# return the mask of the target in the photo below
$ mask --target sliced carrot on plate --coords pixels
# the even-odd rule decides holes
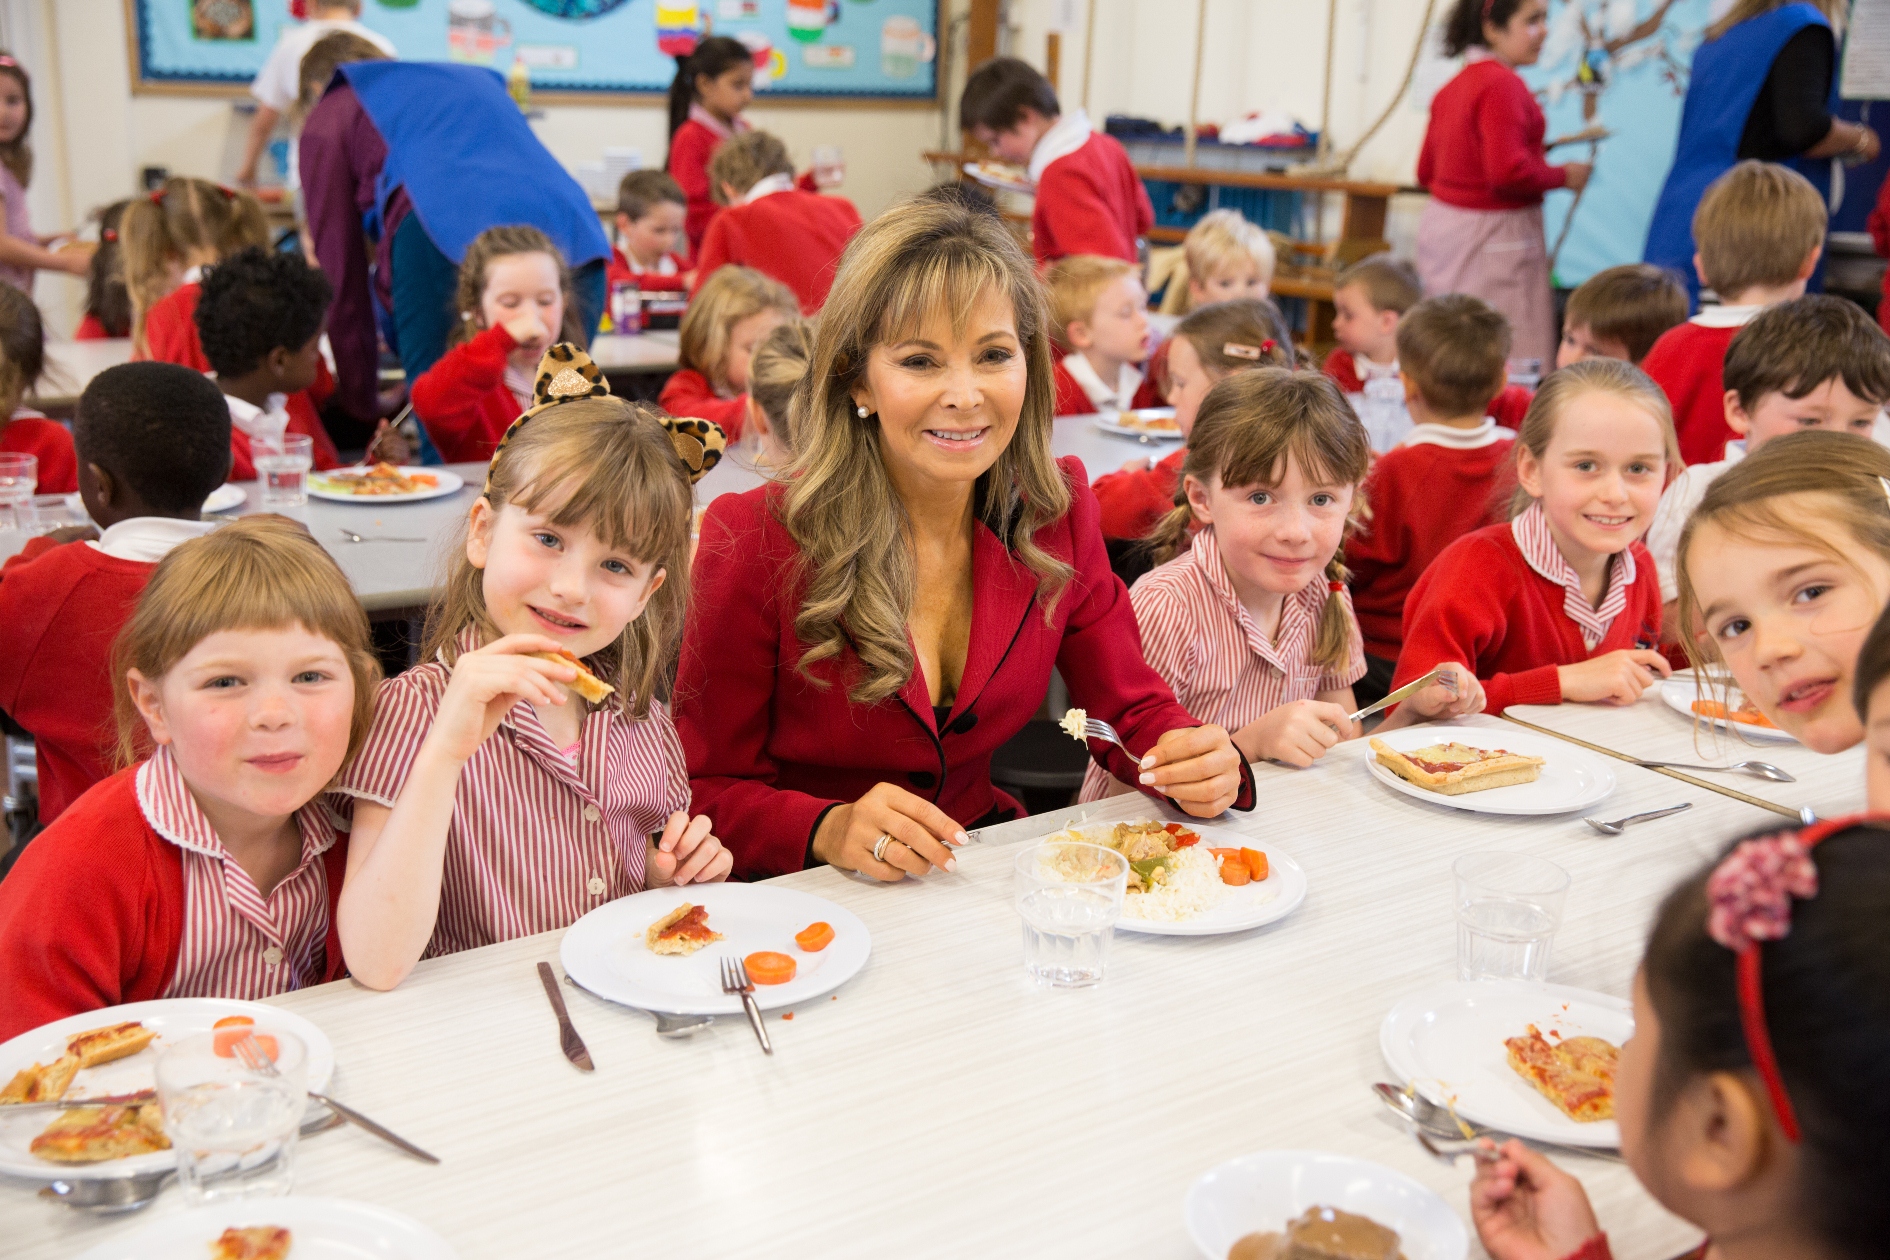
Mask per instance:
[[[1241,858],[1248,867],[1253,879],[1257,881],[1264,881],[1268,875],[1268,861],[1265,852],[1250,848],[1244,847],[1239,850]]]
[[[822,920],[812,924],[795,935],[796,944],[805,952],[819,952],[833,941],[835,934],[831,926]]]
[[[797,966],[795,959],[788,955],[771,951],[759,951],[746,956],[744,963],[749,977],[757,985],[777,985],[787,983],[795,977]]]
[[[1224,859],[1238,859],[1241,851],[1237,848],[1222,848],[1210,847],[1209,852],[1218,858]]]
[[[1237,855],[1223,859],[1220,872],[1222,883],[1232,886],[1243,886],[1251,882],[1252,877],[1250,869]]]
[[[213,1024],[213,1029],[220,1029],[239,1026],[250,1026],[255,1023],[251,1017],[240,1015],[221,1018]]]
[[[248,1024],[213,1030],[213,1051],[218,1057],[236,1058],[236,1046],[247,1036],[252,1036],[273,1063],[278,1057],[279,1046],[276,1038],[266,1033],[253,1033]]]

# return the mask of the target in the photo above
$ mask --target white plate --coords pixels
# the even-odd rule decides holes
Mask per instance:
[[[1798,743],[1795,737],[1781,729],[1715,718],[1708,718],[1693,712],[1691,705],[1703,695],[1693,675],[1676,675],[1658,684],[1661,698],[1670,708],[1684,716],[1691,724],[1708,724],[1720,731],[1732,733],[1758,741],[1776,743]],[[1743,701],[1744,695],[1736,685],[1728,684],[1723,695],[1718,684],[1709,680],[1704,698],[1718,701],[1728,698],[1735,709]]]
[[[1247,1155],[1216,1166],[1192,1184],[1184,1202],[1184,1218],[1192,1241],[1208,1260],[1224,1260],[1231,1245],[1249,1233],[1280,1230],[1310,1207],[1327,1206],[1367,1217],[1399,1233],[1401,1254],[1407,1260],[1464,1260],[1469,1246],[1462,1220],[1439,1195],[1402,1173],[1368,1161],[1316,1151],[1276,1150]]]
[[[1241,847],[1258,848],[1268,859],[1268,879],[1227,890],[1227,896],[1199,918],[1179,923],[1137,918],[1124,914],[1116,923],[1117,930],[1157,935],[1200,936],[1244,931],[1283,919],[1299,906],[1307,893],[1307,880],[1303,869],[1293,858],[1276,847],[1228,830],[1206,827],[1190,822],[1183,824],[1202,837],[1202,847],[1236,848]],[[1114,822],[1087,824],[1067,829],[1087,834],[1110,829]]]
[[[439,466],[404,466],[399,466],[399,472],[407,475],[426,474],[437,478],[438,483],[434,488],[403,494],[359,495],[323,488],[320,480],[327,474],[312,471],[308,478],[308,493],[311,497],[329,501],[366,505],[394,504],[429,500],[456,494],[464,485],[463,479],[457,474]],[[363,472],[365,467],[356,466],[331,470],[330,473]]]
[[[1184,438],[1178,429],[1154,429],[1137,422],[1139,417],[1173,419],[1176,411],[1171,407],[1137,409],[1111,414],[1100,414],[1093,422],[1098,431],[1117,436],[1149,441],[1180,442]]]
[[[741,1014],[740,997],[722,993],[719,975],[720,959],[764,950],[784,953],[797,960],[796,978],[783,985],[756,985],[755,997],[762,1010],[776,1009],[824,995],[847,981],[863,967],[871,950],[870,934],[858,916],[829,901],[807,893],[765,884],[722,883],[651,891],[612,901],[586,914],[566,931],[559,950],[564,969],[576,983],[599,997],[649,1011],[683,1014]],[[726,937],[688,956],[656,955],[645,946],[645,929],[685,901],[707,907],[709,926]],[[818,953],[803,952],[794,941],[795,934],[818,920],[830,924],[836,936]]]
[[[1605,760],[1565,741],[1518,728],[1513,730],[1445,724],[1420,724],[1377,736],[1397,751],[1406,752],[1431,745],[1454,742],[1483,749],[1502,750],[1546,759],[1537,781],[1453,796],[1429,791],[1399,777],[1380,764],[1368,749],[1366,765],[1371,776],[1402,794],[1433,804],[1472,812],[1505,815],[1553,815],[1585,809],[1605,799],[1616,787],[1616,776]]]
[[[150,1045],[135,1055],[79,1072],[67,1092],[68,1099],[127,1093],[154,1088],[156,1059],[169,1042],[211,1031],[216,1020],[235,1015],[248,1015],[261,1027],[277,1028],[300,1037],[307,1052],[307,1088],[319,1092],[325,1089],[334,1069],[334,1050],[328,1038],[307,1019],[277,1007],[246,1001],[188,998],[132,1003],[73,1015],[22,1034],[0,1046],[0,1085],[32,1063],[50,1063],[64,1053],[67,1038],[78,1033],[134,1020],[159,1033]],[[31,1155],[29,1142],[46,1128],[56,1113],[44,1108],[11,1116],[0,1106],[0,1172],[38,1179],[81,1180],[120,1177],[166,1169],[175,1163],[171,1150],[82,1165],[54,1164]]]
[[[1522,1137],[1568,1145],[1611,1148],[1619,1146],[1619,1127],[1614,1120],[1578,1122],[1569,1118],[1508,1066],[1505,1041],[1534,1025],[1548,1038],[1595,1035],[1620,1047],[1634,1032],[1630,1003],[1607,995],[1575,988],[1518,981],[1449,982],[1415,993],[1395,1005],[1381,1027],[1381,1052],[1398,1082],[1412,1084],[1433,1103],[1450,1103],[1463,1118]]]
[[[349,1200],[294,1196],[210,1204],[151,1222],[142,1229],[126,1233],[86,1251],[78,1260],[201,1260],[210,1254],[210,1247],[226,1228],[271,1225],[289,1229],[292,1234],[292,1260],[457,1260],[458,1253],[438,1233],[411,1218],[379,1206]]]
[[[1030,195],[1035,194],[1036,186],[1020,168],[999,163],[981,162],[966,162],[963,166],[964,173],[978,183],[996,189]]]
[[[218,513],[242,506],[246,501],[246,496],[243,490],[236,486],[226,483],[213,490],[201,506],[201,511],[207,513]]]

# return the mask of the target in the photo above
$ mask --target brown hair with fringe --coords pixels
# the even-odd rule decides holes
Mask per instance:
[[[1596,392],[1610,393],[1643,407],[1661,428],[1664,458],[1669,474],[1682,466],[1669,402],[1663,390],[1641,369],[1622,359],[1587,359],[1551,373],[1536,392],[1516,437],[1515,451],[1518,458],[1526,450],[1540,463],[1568,408],[1586,394]],[[1511,519],[1522,514],[1536,500],[1517,484],[1508,506]]]
[[[582,345],[589,341],[572,293],[570,271],[561,252],[545,233],[530,225],[504,225],[485,229],[469,245],[459,271],[454,303],[460,317],[448,335],[448,346],[464,343],[486,328],[481,308],[491,266],[501,258],[536,253],[547,254],[556,265],[563,302],[563,318],[560,328],[551,330],[554,343],[562,340]]]
[[[678,365],[702,374],[718,392],[727,390],[726,365],[732,330],[742,320],[766,310],[774,310],[791,319],[800,316],[799,299],[784,285],[754,268],[730,264],[716,269],[702,284],[690,302],[679,325]]]
[[[511,508],[545,516],[553,526],[587,529],[608,546],[665,571],[665,579],[641,613],[610,643],[584,660],[591,672],[617,689],[609,700],[634,720],[647,716],[660,676],[674,652],[689,599],[689,565],[693,499],[690,477],[655,407],[605,395],[560,403],[515,429],[494,456],[486,498],[495,513]],[[447,581],[428,612],[421,656],[425,661],[440,656],[450,665],[457,659],[460,633],[471,627],[485,644],[502,636],[486,608],[483,571],[467,559],[462,545]]]
[[[149,734],[126,681],[132,669],[155,683],[206,637],[228,630],[274,630],[296,625],[339,646],[347,660],[354,690],[346,763],[362,746],[370,728],[382,669],[372,647],[367,616],[336,562],[300,524],[275,514],[241,518],[177,546],[160,561],[113,646],[111,658],[117,762],[126,767],[150,753]]]
[[[817,326],[812,361],[794,412],[796,453],[780,511],[784,526],[799,548],[803,589],[794,629],[806,649],[797,669],[816,686],[825,684],[811,667],[854,650],[859,665],[848,691],[856,703],[873,704],[900,691],[915,667],[906,625],[916,594],[909,518],[884,462],[877,416],[857,416],[852,390],[865,378],[872,349],[912,335],[933,318],[948,318],[959,336],[982,298],[993,293],[1008,302],[1028,373],[1016,432],[973,492],[973,511],[1037,578],[1037,596],[1047,622],[1073,574],[1071,566],[1037,546],[1035,534],[1070,511],[1071,491],[1049,448],[1055,400],[1049,321],[1042,287],[1030,259],[1000,219],[961,203],[922,197],[906,201],[866,226],[849,243]]]
[[[155,193],[131,201],[124,210],[119,229],[125,283],[133,308],[132,339],[139,352],[147,351],[144,322],[151,306],[175,288],[177,275],[192,255],[212,255],[207,261],[216,262],[243,248],[269,246],[269,228],[263,207],[252,194],[193,177],[172,177]]]
[[[1688,318],[1687,291],[1672,272],[1649,263],[1622,264],[1596,273],[1570,294],[1563,319],[1564,328],[1586,327],[1594,338],[1619,342],[1627,351],[1628,360],[1639,365],[1660,336]]]
[[[1182,485],[1177,504],[1149,535],[1157,565],[1168,561],[1188,547],[1195,514],[1184,493],[1188,477],[1203,485],[1216,481],[1224,487],[1273,486],[1283,478],[1289,458],[1315,483],[1354,486],[1353,509],[1345,531],[1349,537],[1365,504],[1357,489],[1370,467],[1371,451],[1364,427],[1330,378],[1319,372],[1269,367],[1235,374],[1216,383],[1202,401],[1181,470]],[[1321,614],[1310,659],[1324,669],[1340,668],[1351,658],[1353,623],[1343,600],[1328,596]],[[1322,579],[1330,584],[1347,581],[1342,546],[1329,562]]]

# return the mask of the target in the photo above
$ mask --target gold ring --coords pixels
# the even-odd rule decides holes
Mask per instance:
[[[872,849],[872,856],[875,861],[884,862],[883,854],[886,847],[894,839],[888,834],[882,833],[877,840]]]

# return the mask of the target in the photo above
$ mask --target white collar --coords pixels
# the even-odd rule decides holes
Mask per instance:
[[[1079,351],[1066,356],[1062,361],[1064,368],[1083,390],[1091,404],[1101,410],[1119,411],[1127,408],[1143,378],[1143,373],[1132,365],[1125,363],[1120,366],[1117,383],[1113,386],[1104,382],[1094,367]]]
[[[260,436],[278,438],[286,429],[289,419],[285,406],[287,395],[273,392],[266,398],[267,408],[261,408],[233,395],[225,394],[226,402],[234,425],[253,440]]]
[[[1381,377],[1396,377],[1400,375],[1398,360],[1395,356],[1387,363],[1381,364],[1355,352],[1352,356],[1355,375],[1363,382]]]
[[[217,527],[218,521],[190,521],[170,518],[138,517],[121,521],[103,531],[96,541],[88,541],[87,545],[109,557],[128,561],[151,562],[159,561],[178,544],[203,535]]]
[[[1485,416],[1481,424],[1474,428],[1465,428],[1433,423],[1416,424],[1398,445],[1405,446],[1432,445],[1453,449],[1466,450],[1480,449],[1504,440],[1514,440],[1516,432],[1496,424],[1494,418]]]
[[[1746,324],[1765,308],[1762,304],[1745,305],[1721,305],[1705,306],[1688,322],[1702,327],[1713,328],[1737,328]]]
[[[750,204],[762,198],[776,193],[790,191],[794,188],[794,176],[787,173],[775,173],[763,178],[750,187],[738,204]]]
[[[200,283],[202,278],[203,268],[200,264],[184,270],[180,278],[180,285]]]
[[[1062,114],[1054,124],[1040,138],[1032,152],[1028,167],[1028,176],[1032,183],[1040,181],[1046,167],[1056,160],[1074,153],[1085,145],[1093,134],[1090,122],[1084,109],[1076,108]]]
[[[739,132],[745,132],[753,126],[743,117],[738,114],[732,124],[726,123],[698,102],[692,102],[688,112],[688,118],[707,128],[720,139],[726,139]]]

